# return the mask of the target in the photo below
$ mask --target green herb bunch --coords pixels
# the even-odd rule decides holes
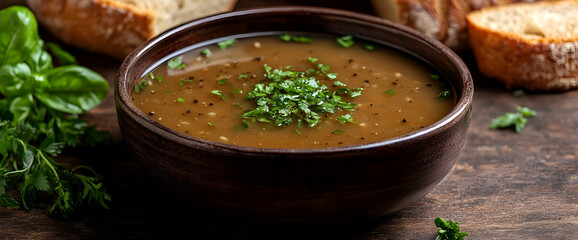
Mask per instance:
[[[463,240],[465,236],[468,236],[469,234],[465,232],[460,232],[460,227],[458,222],[446,221],[439,217],[437,217],[434,222],[435,222],[436,227],[441,228],[439,229],[438,230],[438,235],[435,240]]]
[[[49,199],[53,203],[50,212],[66,216],[71,211],[84,204],[98,204],[106,208],[110,197],[103,189],[101,180],[93,170],[85,166],[78,166],[70,170],[51,158],[61,153],[67,147],[74,147],[82,143],[93,146],[106,140],[106,133],[89,126],[86,121],[79,119],[78,115],[98,105],[108,94],[109,86],[105,79],[95,72],[77,65],[73,56],[51,43],[47,44],[39,37],[37,23],[33,14],[27,7],[15,6],[0,11],[0,169],[0,207],[21,207],[29,209],[42,199]],[[18,189],[21,200],[17,201],[14,196],[8,193],[9,189]],[[52,55],[62,64],[54,67]],[[81,168],[91,176],[79,174]]]
[[[286,126],[296,122],[298,126],[305,125],[311,127],[316,126],[321,120],[324,113],[335,113],[340,109],[353,111],[358,104],[344,101],[342,95],[347,94],[352,97],[360,96],[362,89],[360,88],[350,89],[345,87],[343,83],[334,80],[337,78],[337,74],[329,72],[329,66],[323,64],[317,63],[317,58],[309,58],[308,60],[316,67],[303,72],[290,70],[289,67],[278,69],[265,65],[266,78],[270,81],[266,84],[256,84],[253,90],[248,93],[246,99],[252,99],[258,104],[256,108],[245,113],[242,118],[249,119],[254,121],[272,123],[276,126]],[[327,85],[322,84],[319,80],[322,77],[335,82],[332,84],[340,88],[332,92]],[[351,115],[347,115],[337,119],[340,123],[353,122]]]

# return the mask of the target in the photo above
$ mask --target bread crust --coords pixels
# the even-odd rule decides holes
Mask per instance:
[[[523,36],[519,34],[509,32],[492,30],[479,24],[475,19],[475,14],[481,14],[493,8],[489,8],[478,12],[470,14],[467,19],[471,46],[479,71],[488,77],[496,79],[504,83],[507,88],[512,89],[521,88],[531,91],[553,91],[560,92],[578,88],[578,37],[568,38],[546,37],[540,38]],[[534,4],[559,4],[543,2]],[[573,3],[578,7],[578,2]]]
[[[470,49],[466,17],[470,12],[488,7],[522,2],[537,1],[541,0],[427,0],[423,1],[413,0],[371,0],[377,15],[392,21],[406,25],[435,38],[457,52]],[[398,11],[394,14],[390,14],[392,8]]]
[[[65,43],[116,58],[123,59],[140,44],[156,35],[158,31],[154,24],[156,13],[152,11],[140,9],[112,0],[27,0],[28,6],[35,14],[39,22],[53,34]],[[230,6],[224,6],[223,11],[232,10],[236,1],[232,1]]]

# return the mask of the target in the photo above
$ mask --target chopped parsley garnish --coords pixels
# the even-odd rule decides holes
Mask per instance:
[[[440,91],[442,92],[438,93],[436,97],[440,99],[445,99],[451,96],[452,94],[450,90],[446,90],[444,91]]]
[[[517,106],[516,108],[517,112],[513,113],[509,112],[502,115],[493,119],[489,126],[490,129],[508,128],[513,126],[516,132],[519,133],[523,130],[528,120],[527,117],[531,117],[536,115],[536,111],[526,107]]]
[[[180,103],[182,103],[186,101],[182,98],[177,98],[177,101]]]
[[[227,82],[228,80],[228,78],[223,78],[221,79],[220,79],[216,82],[220,85],[221,85]]]
[[[221,99],[225,99],[225,98],[222,91],[220,90],[212,90],[211,93],[215,95],[220,97]]]
[[[337,121],[342,124],[349,123],[356,123],[353,120],[353,116],[351,114],[347,114],[337,118]]]
[[[249,76],[249,74],[239,74],[238,77],[239,79],[248,78]]]
[[[385,91],[387,92],[386,93],[389,95],[394,95],[395,94],[394,89],[390,89]]]
[[[147,82],[144,78],[142,81],[135,85],[134,90],[135,93],[139,93],[140,92],[146,88]]]
[[[290,41],[306,43],[312,42],[313,40],[312,38],[304,36],[297,36],[286,34],[284,34],[280,36],[280,39],[283,41],[290,42]]]
[[[325,113],[333,114],[340,110],[354,111],[357,104],[344,101],[341,95],[343,93],[353,93],[360,94],[361,90],[353,91],[349,89],[338,91],[330,91],[329,87],[321,83],[318,78],[325,76],[330,79],[327,75],[330,66],[322,64],[318,64],[316,58],[309,58],[310,62],[316,66],[317,70],[302,72],[288,70],[281,68],[277,69],[264,65],[266,77],[270,82],[266,84],[262,83],[256,84],[252,90],[247,94],[246,98],[254,100],[257,105],[255,109],[250,110],[243,114],[243,118],[261,122],[270,123],[276,126],[285,126],[295,123],[299,126],[304,124],[310,127],[316,126],[321,120]],[[345,118],[352,120],[351,116]]]
[[[244,130],[248,128],[249,128],[249,123],[247,121],[243,120],[242,119],[242,124],[239,126],[234,127],[238,130]]]
[[[436,227],[441,228],[439,229],[438,230],[438,235],[435,240],[463,240],[465,236],[469,236],[469,234],[465,232],[460,232],[460,229],[459,222],[446,221],[439,217],[437,217],[434,222]]]
[[[433,79],[438,80],[440,79],[440,75],[436,74],[432,74],[429,76]]]
[[[212,54],[212,51],[211,50],[207,48],[207,49],[202,50],[201,53],[203,56],[208,57]]]
[[[343,47],[348,48],[354,45],[354,43],[353,36],[351,35],[345,35],[347,36],[343,36],[336,39],[336,41],[339,45]]]
[[[186,83],[191,83],[194,81],[191,79],[185,79],[187,80],[183,80],[179,81],[179,86],[182,86]]]
[[[178,56],[180,57],[177,57],[168,61],[167,63],[167,67],[172,70],[180,69],[184,69],[187,65],[186,63],[182,62],[182,56]]]
[[[236,44],[236,39],[232,38],[232,39],[225,40],[217,43],[217,44],[220,48],[220,49],[224,50],[230,47],[234,46],[235,42]]]
[[[375,49],[376,48],[372,45],[367,44],[366,46],[365,44],[365,49],[369,51],[371,51]]]
[[[342,130],[335,130],[331,133],[338,134],[345,132]]]
[[[335,81],[334,84],[334,86],[342,86],[342,87],[346,86],[346,84],[339,81]]]

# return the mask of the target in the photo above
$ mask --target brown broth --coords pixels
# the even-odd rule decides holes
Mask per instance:
[[[356,40],[354,47],[344,48],[335,43],[335,37],[315,36],[312,43],[288,42],[281,41],[278,36],[258,36],[238,39],[235,45],[223,50],[214,44],[189,51],[181,56],[187,65],[184,69],[170,70],[163,64],[144,77],[146,85],[139,93],[133,91],[132,98],[137,107],[161,124],[190,136],[228,144],[268,148],[321,148],[363,144],[381,141],[418,130],[434,123],[444,117],[455,105],[454,93],[447,100],[436,97],[441,91],[451,89],[448,83],[430,76],[435,72],[424,63],[399,51],[377,46],[372,50],[365,49],[366,44]],[[255,103],[244,98],[257,82],[266,82],[264,64],[276,68],[290,66],[293,71],[304,71],[312,67],[307,57],[317,57],[319,62],[330,66],[329,72],[338,74],[337,80],[347,84],[347,88],[364,88],[360,97],[344,97],[347,101],[359,104],[354,111],[341,110],[333,114],[324,114],[323,121],[313,127],[292,125],[283,127],[247,120],[250,126],[244,130],[242,114],[250,108],[254,108]],[[355,123],[338,124],[335,118],[346,114],[353,114]],[[326,86],[333,86],[333,80],[319,78]],[[211,55],[207,57],[200,53],[207,48],[211,49]],[[212,93],[213,89],[222,91],[224,99]]]

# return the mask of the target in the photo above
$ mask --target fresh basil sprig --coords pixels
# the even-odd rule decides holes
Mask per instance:
[[[36,18],[27,7],[15,6],[0,11],[0,169],[0,206],[32,208],[39,199],[48,197],[54,201],[50,212],[65,215],[83,204],[96,204],[106,207],[110,197],[104,190],[99,175],[86,166],[78,166],[70,170],[51,158],[59,154],[67,147],[74,147],[81,143],[93,146],[106,140],[106,133],[96,130],[94,126],[89,126],[86,121],[79,119],[78,115],[100,104],[110,91],[107,81],[97,73],[84,67],[76,65],[74,57],[52,43],[46,44],[39,36]],[[17,201],[14,196],[8,193],[11,188],[20,190],[21,201]],[[58,59],[62,66],[54,66],[48,47]],[[88,170],[91,176],[81,175],[79,169]]]

